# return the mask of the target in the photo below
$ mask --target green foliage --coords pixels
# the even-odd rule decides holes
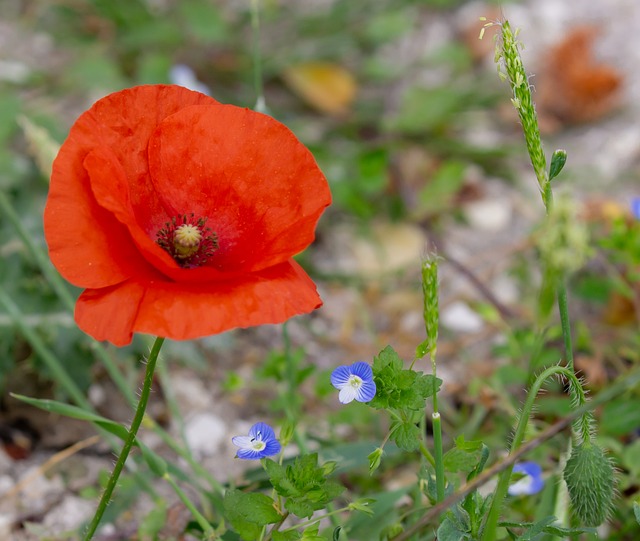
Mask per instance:
[[[247,541],[253,541],[259,538],[264,526],[278,522],[281,518],[280,514],[277,510],[274,501],[266,495],[259,493],[244,493],[236,489],[228,489],[225,494],[224,501],[224,505],[225,515],[234,529],[240,534],[241,538]]]
[[[420,430],[417,425],[422,418],[426,399],[434,394],[439,388],[442,381],[430,374],[425,374],[409,369],[404,369],[404,364],[402,360],[391,346],[387,346],[374,358],[373,367],[373,374],[377,389],[374,399],[369,403],[371,407],[378,409],[385,409],[389,411],[392,417],[390,431],[390,438],[402,449],[410,452],[419,448],[421,437]]]
[[[322,509],[330,502],[342,493],[344,489],[339,483],[327,479],[327,471],[326,466],[318,465],[318,457],[317,452],[296,458],[292,465],[285,466],[268,459],[265,460],[264,464],[271,483],[279,496],[285,498],[285,508],[290,512],[299,517],[311,517],[314,511]]]
[[[404,412],[415,411],[420,411],[424,408],[425,400],[438,390],[442,382],[439,378],[435,378],[430,374],[425,374],[404,368],[404,364],[402,360],[391,346],[387,346],[374,358],[373,369],[374,378],[377,388],[376,396],[369,404],[376,409],[391,409]]]
[[[480,441],[466,441],[463,434],[455,439],[455,447],[448,451],[443,457],[445,470],[451,472],[471,472],[476,466],[482,455],[483,443]]]
[[[594,528],[564,528],[553,523],[557,521],[556,517],[550,516],[542,519],[534,523],[526,522],[519,523],[509,522],[501,522],[500,525],[506,528],[512,539],[519,541],[534,541],[541,538],[541,534],[546,534],[558,537],[576,536],[585,533],[595,533]],[[523,529],[523,533],[516,535],[512,530],[515,529]]]

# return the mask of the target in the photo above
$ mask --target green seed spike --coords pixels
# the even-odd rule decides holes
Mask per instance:
[[[438,293],[438,257],[435,255],[431,255],[422,262],[422,279],[423,299],[424,303],[423,308],[423,314],[427,338],[423,345],[425,353],[429,353],[432,358],[435,357],[437,345],[439,318]]]
[[[502,60],[503,72],[509,82],[513,93],[512,102],[518,113],[524,132],[528,152],[542,193],[546,193],[549,180],[546,167],[546,159],[542,146],[536,113],[531,94],[531,90],[520,54],[521,45],[517,38],[518,32],[513,32],[508,21],[505,21],[487,24],[500,26],[500,37],[496,42],[496,57]]]

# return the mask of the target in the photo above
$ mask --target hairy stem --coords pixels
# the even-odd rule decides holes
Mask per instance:
[[[88,541],[92,539],[105,512],[128,456],[135,442],[137,433],[144,417],[151,390],[155,368],[160,350],[165,339],[158,337],[155,341],[151,350],[147,363],[144,381],[134,418],[131,425],[126,439],[112,473],[107,484],[93,518],[87,529],[84,540]]]

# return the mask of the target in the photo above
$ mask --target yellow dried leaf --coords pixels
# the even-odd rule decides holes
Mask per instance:
[[[283,77],[287,85],[299,96],[310,105],[320,111],[332,115],[341,115],[347,112],[356,95],[357,85],[355,80],[351,73],[341,66],[326,62],[309,62],[291,66],[284,71]]]

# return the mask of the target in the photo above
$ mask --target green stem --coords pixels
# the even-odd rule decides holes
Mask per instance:
[[[49,284],[68,310],[73,314],[75,307],[75,300],[70,292],[68,287],[58,272],[52,266],[45,252],[34,242],[33,238],[25,228],[6,195],[0,190],[0,209],[2,213],[14,227],[24,245],[37,264]],[[43,360],[77,405],[91,409],[88,402],[72,380],[68,376],[56,358],[50,352],[36,333],[31,330],[26,324],[15,304],[11,303],[15,309],[12,316],[18,325],[22,333]],[[120,392],[131,406],[135,408],[136,402],[135,395],[108,350],[99,342],[91,339],[90,346],[97,356]],[[208,471],[195,461],[188,451],[179,446],[163,428],[153,421],[152,428],[170,448],[186,460],[195,473],[207,480],[212,488],[220,494],[224,494],[224,488]]]
[[[436,474],[436,489],[437,503],[441,502],[444,498],[445,494],[445,479],[443,459],[442,428],[441,430],[441,417],[439,412],[433,412],[432,417],[434,444],[435,474]]]
[[[422,455],[430,464],[435,469],[436,462],[434,457],[429,451],[423,443],[421,441],[420,446],[420,450]]]
[[[557,299],[565,350],[565,361],[568,368],[574,373],[574,364],[570,322],[568,310],[568,305],[566,284],[564,279],[561,279],[557,285]]]
[[[158,337],[155,341],[151,350],[147,363],[144,381],[135,415],[129,430],[127,438],[123,446],[113,471],[102,496],[97,509],[85,535],[84,540],[89,541],[94,535],[107,507],[117,483],[120,475],[136,438],[137,433],[144,416],[151,390],[155,368],[160,350],[165,339]]]
[[[581,407],[587,401],[579,381],[569,368],[561,366],[552,366],[543,371],[536,379],[531,387],[519,418],[510,450],[510,455],[520,447],[525,436],[527,424],[531,415],[536,397],[542,386],[548,378],[557,375],[561,375],[567,378],[571,383],[571,388],[575,390],[578,397],[578,403],[573,407]],[[509,465],[500,475],[493,498],[488,518],[483,530],[482,541],[494,541],[502,503],[507,494],[513,465]]]
[[[444,498],[445,490],[445,476],[443,460],[443,446],[442,437],[441,416],[438,409],[437,388],[437,375],[436,352],[436,346],[434,344],[430,353],[432,367],[433,383],[433,391],[432,398],[433,406],[432,421],[434,444],[435,474],[436,478],[436,493],[437,503],[441,502]]]
[[[178,485],[174,479],[166,472],[163,477],[171,486],[185,506],[191,513],[202,529],[205,535],[205,539],[213,539],[215,535],[215,532],[210,523],[200,512],[182,489]]]
[[[259,0],[251,0],[251,20],[253,39],[253,63],[254,87],[256,95],[256,101],[255,110],[259,112],[267,112],[263,89],[262,66],[260,43],[260,29],[259,6]]]

